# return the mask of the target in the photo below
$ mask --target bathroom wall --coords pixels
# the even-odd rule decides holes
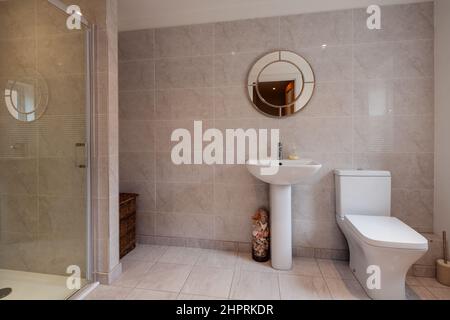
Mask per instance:
[[[324,165],[316,180],[293,187],[293,240],[296,254],[343,258],[347,255],[346,241],[335,223],[333,168],[358,168],[391,170],[393,177],[392,214],[422,232],[432,232],[433,219],[434,110],[433,89],[433,3],[382,7],[382,30],[368,31],[366,24],[367,15],[364,9],[360,9],[148,30],[120,32],[119,40],[120,192],[139,192],[138,234],[140,242],[210,247],[248,247],[251,227],[251,215],[259,206],[268,206],[268,187],[250,176],[243,165],[208,165],[177,166],[172,164],[170,135],[174,128],[193,129],[193,120],[203,120],[204,127],[229,128],[279,128],[287,153],[294,145],[301,156],[315,159]],[[292,50],[304,56],[311,64],[317,79],[316,91],[308,106],[293,117],[280,120],[264,117],[251,106],[246,95],[245,85],[247,73],[253,62],[262,55],[276,49]]]
[[[450,22],[448,18],[450,14],[450,2],[441,0],[436,2],[436,42],[435,55],[436,63],[435,67],[436,77],[436,86],[435,90],[436,104],[436,162],[435,175],[436,183],[435,206],[435,232],[439,234],[446,229],[447,234],[450,234],[450,199],[448,195],[450,188],[450,170],[448,166],[450,162],[450,150],[448,140],[450,133],[450,127],[447,120],[450,119],[450,107],[449,109],[450,93],[448,89],[450,81],[450,65],[447,60],[450,55],[450,39],[449,34],[450,26]]]

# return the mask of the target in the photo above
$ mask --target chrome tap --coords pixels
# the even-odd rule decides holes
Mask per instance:
[[[281,142],[279,142],[278,145],[278,160],[283,160],[283,146]]]

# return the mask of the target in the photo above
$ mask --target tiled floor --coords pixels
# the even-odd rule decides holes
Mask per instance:
[[[181,299],[185,300],[208,299],[287,299],[292,300],[309,299],[369,299],[356,280],[345,262],[302,258],[294,258],[294,265],[291,271],[277,271],[271,268],[269,263],[262,264],[253,261],[249,253],[241,253],[191,248],[140,245],[123,259],[123,275],[111,286],[101,285],[86,298],[95,300],[102,299],[155,300]],[[409,277],[407,281],[407,295],[409,299],[450,299],[450,288],[441,285],[434,279]]]

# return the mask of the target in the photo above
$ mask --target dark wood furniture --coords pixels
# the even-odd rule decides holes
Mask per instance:
[[[121,258],[135,248],[136,244],[136,215],[137,201],[138,194],[130,193],[121,193],[120,196],[120,257]]]

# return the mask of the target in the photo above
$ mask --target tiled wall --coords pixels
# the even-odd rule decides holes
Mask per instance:
[[[251,177],[242,165],[208,165],[174,166],[170,158],[170,134],[174,128],[193,128],[193,120],[203,120],[204,127],[229,128],[280,128],[282,140],[288,152],[294,144],[301,155],[321,162],[325,166],[314,182],[293,187],[293,245],[306,252],[310,248],[346,250],[346,242],[335,222],[334,168],[357,168],[390,170],[393,175],[392,213],[421,232],[432,232],[433,208],[433,3],[382,7],[382,31],[369,31],[366,26],[367,13],[362,9],[148,30],[123,32],[119,34],[120,191],[139,193],[138,233],[142,238],[176,240],[196,239],[241,242],[250,242],[251,215],[259,206],[268,206],[268,187]],[[263,54],[276,49],[292,50],[304,56],[311,64],[317,79],[316,91],[309,105],[293,117],[279,120],[268,118],[255,111],[247,99],[245,87],[247,73],[253,62]]]
[[[49,102],[45,114],[37,121],[30,123],[20,123],[9,115],[3,99],[0,99],[0,268],[37,272],[65,274],[67,266],[75,264],[86,270],[87,250],[86,182],[85,177],[86,169],[75,168],[75,143],[86,141],[85,33],[66,29],[66,15],[44,0],[9,0],[0,2],[0,82],[3,87],[7,79],[14,79],[32,69],[38,70],[47,82],[49,93]],[[97,47],[95,78],[97,90],[93,131],[94,146],[93,155],[93,216],[100,218],[95,222],[97,238],[96,246],[98,272],[106,275],[118,265],[118,130],[117,47],[116,0],[71,0],[64,3],[79,4],[84,16],[97,27]],[[19,145],[16,150],[9,149],[11,145]]]

